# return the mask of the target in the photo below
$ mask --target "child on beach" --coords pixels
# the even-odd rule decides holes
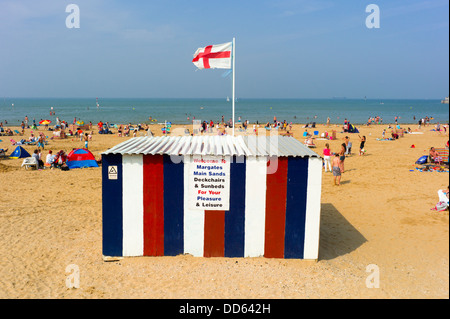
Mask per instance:
[[[338,153],[336,153],[334,159],[333,157],[332,173],[333,171],[334,181],[334,185],[340,186],[341,174],[341,170],[340,165],[341,167],[341,161],[339,157],[340,157]]]
[[[85,149],[88,149],[88,139],[89,141],[88,133],[85,133],[83,138],[85,145]]]
[[[359,135],[360,139],[360,148],[359,153],[360,157],[362,154],[363,156],[365,152],[364,148],[366,140],[366,137],[364,136],[361,138]]]
[[[323,150],[324,160],[325,172],[327,172],[327,168],[329,168],[330,172],[332,172],[331,163],[331,151],[329,147],[329,146],[328,142],[325,146],[327,147]]]
[[[38,139],[37,147],[40,149],[42,149],[40,148],[44,149],[44,138],[42,134],[41,133]]]
[[[350,139],[347,135],[344,139],[346,147],[346,150],[345,155],[349,155],[351,154],[352,142],[351,144]]]
[[[340,173],[344,173],[344,165],[346,149],[346,144],[342,142],[340,152],[339,151],[340,168]]]

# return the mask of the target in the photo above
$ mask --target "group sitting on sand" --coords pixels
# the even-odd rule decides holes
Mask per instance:
[[[67,160],[67,155],[65,151],[61,150],[55,154],[54,155],[52,150],[49,150],[47,155],[45,159],[45,162],[43,161],[42,152],[40,149],[35,149],[31,157],[35,158],[35,159],[38,164],[38,169],[42,169],[46,167],[49,168],[58,168],[62,169],[65,167],[67,168],[66,162]]]

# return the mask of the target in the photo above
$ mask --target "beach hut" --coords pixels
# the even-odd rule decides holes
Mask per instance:
[[[21,146],[17,146],[15,150],[13,151],[9,157],[13,159],[26,158],[31,157],[31,155]]]
[[[190,254],[196,257],[262,257],[318,260],[321,190],[322,158],[293,137],[271,136],[195,136],[165,137],[139,137],[130,139],[102,153],[102,197],[103,257],[170,256]]]
[[[95,167],[99,167],[93,155],[89,150],[85,149],[74,149],[67,155],[67,159],[66,163],[69,168],[69,169],[80,168]]]

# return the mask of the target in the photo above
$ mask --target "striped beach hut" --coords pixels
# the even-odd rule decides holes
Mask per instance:
[[[317,260],[319,245],[322,164],[321,157],[293,137],[271,136],[184,136],[180,137],[139,137],[130,139],[102,153],[102,189],[103,257],[161,256],[176,256],[182,254],[190,254],[196,257],[255,257],[304,259]]]

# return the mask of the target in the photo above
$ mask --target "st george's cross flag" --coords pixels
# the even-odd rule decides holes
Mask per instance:
[[[203,48],[200,48],[195,52],[193,61],[194,65],[196,65],[198,69],[231,69],[231,58],[232,42],[222,44],[214,45],[210,45]]]

